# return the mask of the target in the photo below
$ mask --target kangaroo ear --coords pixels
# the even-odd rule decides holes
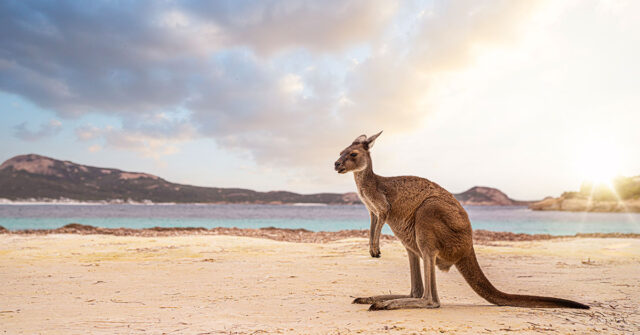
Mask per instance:
[[[367,139],[366,135],[362,134],[364,135],[361,135],[354,140],[353,143],[354,144],[360,143],[364,143]]]
[[[376,139],[381,135],[382,131],[380,131],[380,132],[366,139],[365,143],[366,143],[368,148],[371,148],[373,145]]]

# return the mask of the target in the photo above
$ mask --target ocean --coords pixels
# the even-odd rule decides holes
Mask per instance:
[[[0,204],[0,225],[10,230],[31,229],[54,229],[70,223],[76,223],[108,228],[191,227],[203,227],[208,228],[221,227],[256,228],[268,227],[287,228],[302,228],[313,231],[335,231],[349,229],[369,229],[368,211],[363,205],[312,206],[282,205],[217,204]],[[473,229],[534,234],[571,235],[578,233],[640,233],[640,213],[594,213],[534,211],[518,206],[466,206]],[[385,226],[383,232],[391,235],[389,227]]]

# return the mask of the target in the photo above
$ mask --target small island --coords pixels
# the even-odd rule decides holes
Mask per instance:
[[[579,191],[565,192],[558,198],[548,197],[538,202],[530,204],[529,208],[533,210],[600,212],[640,212],[640,176],[633,177],[618,177],[609,183],[602,183],[584,182],[581,186]]]

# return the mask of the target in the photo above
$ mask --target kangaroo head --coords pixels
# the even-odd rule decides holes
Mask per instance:
[[[371,163],[371,159],[369,153],[369,151],[377,137],[382,133],[382,131],[368,138],[366,135],[361,135],[354,140],[353,143],[340,152],[340,156],[334,165],[337,172],[341,174],[352,172],[361,171],[367,168]]]

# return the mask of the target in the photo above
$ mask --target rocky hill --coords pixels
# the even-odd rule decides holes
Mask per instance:
[[[595,185],[589,182],[584,182],[581,186],[579,191],[573,191],[565,192],[559,197],[549,197],[528,206],[533,210],[563,211],[586,212],[640,212],[640,176],[626,177],[621,176],[614,179],[611,183],[597,184]]]
[[[115,201],[195,203],[308,203],[347,204],[360,203],[355,193],[337,194],[338,193],[301,194],[283,191],[259,192],[247,189],[202,187],[172,183],[151,174],[123,171],[115,169],[86,166],[67,161],[62,161],[34,154],[15,156],[0,165],[0,198],[12,200],[45,199],[70,199],[80,201]]]
[[[458,201],[459,201],[464,205],[505,206],[527,205],[531,203],[527,201],[520,201],[509,198],[506,194],[499,190],[494,188],[478,186],[476,186],[464,192],[454,195]]]
[[[284,191],[260,192],[247,189],[231,188],[200,187],[169,182],[157,176],[145,173],[123,171],[116,169],[87,166],[33,154],[13,157],[0,165],[0,199],[19,200],[49,200],[68,199],[74,201],[141,202],[149,201],[156,203],[168,202],[175,203],[266,203],[281,204],[304,203],[343,204],[361,204],[356,193],[339,194],[335,193],[301,194]],[[485,187],[475,187],[454,196],[464,205],[523,205],[528,203],[511,199],[498,189]]]

